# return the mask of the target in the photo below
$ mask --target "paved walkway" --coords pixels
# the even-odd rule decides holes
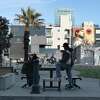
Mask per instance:
[[[67,90],[66,91],[64,87],[66,83],[65,81],[67,81],[63,78],[65,77],[65,72],[62,72],[62,81],[61,92],[60,92],[55,89],[47,89],[44,93],[42,90],[42,78],[45,77],[43,76],[48,77],[49,73],[47,72],[42,72],[44,71],[40,72],[41,78],[40,84],[41,88],[41,93],[39,94],[30,94],[31,88],[21,88],[21,86],[27,81],[25,80],[21,80],[19,76],[16,76],[16,84],[12,87],[9,89],[4,91],[0,91],[0,96],[31,96],[46,97],[100,97],[100,80],[96,79],[86,78],[82,78],[82,80],[77,81],[77,83],[81,88],[82,89],[77,89]],[[73,70],[73,72],[72,70],[73,75],[77,75],[79,73],[77,72]]]

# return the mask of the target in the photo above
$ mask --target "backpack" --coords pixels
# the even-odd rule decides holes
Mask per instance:
[[[33,69],[33,67],[32,62],[29,61],[25,63],[22,65],[21,73],[23,74],[27,74],[32,73]]]

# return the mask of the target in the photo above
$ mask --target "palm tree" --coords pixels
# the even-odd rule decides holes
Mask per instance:
[[[37,27],[42,25],[43,23],[43,19],[38,18],[42,15],[41,14],[37,12],[33,9],[32,10],[29,6],[26,10],[22,8],[21,10],[21,14],[16,14],[17,19],[16,17],[15,21],[16,20],[20,23],[24,24],[25,25],[24,30],[24,62],[28,60],[28,54],[29,40],[30,31],[29,30],[30,25],[34,27]]]

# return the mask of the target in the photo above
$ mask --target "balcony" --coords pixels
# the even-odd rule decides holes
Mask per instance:
[[[47,46],[51,46],[53,44],[52,40],[51,42],[47,42]]]
[[[52,37],[51,33],[46,33],[46,37],[49,38],[51,38]]]
[[[69,34],[65,34],[64,39],[66,39],[70,38],[70,35]]]

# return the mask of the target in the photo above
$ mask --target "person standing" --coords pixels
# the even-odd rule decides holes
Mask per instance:
[[[56,64],[56,75],[59,80],[61,77],[61,69],[65,69],[66,71],[66,72],[68,79],[69,84],[69,88],[71,88],[73,84],[72,83],[72,77],[71,70],[74,63],[73,60],[73,54],[72,56],[73,49],[69,47],[68,43],[64,43],[63,46],[64,50],[61,51],[62,55],[62,59]]]
[[[33,82],[31,94],[34,93],[40,93],[40,88],[39,83],[40,79],[39,68],[40,68],[39,59],[36,54],[33,54],[32,60],[33,72]]]
[[[60,79],[61,78],[61,74],[60,69],[61,71],[60,62],[62,58],[62,54],[60,48],[60,46],[58,46],[56,51],[54,55],[54,56],[56,59],[56,65],[55,63],[56,67],[56,77],[54,78]]]

